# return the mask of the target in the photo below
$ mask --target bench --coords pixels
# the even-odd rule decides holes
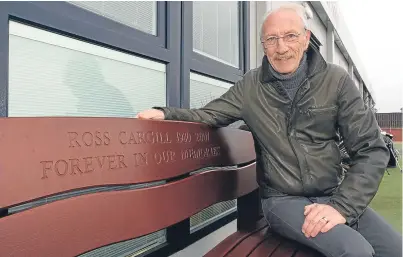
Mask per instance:
[[[179,251],[189,245],[189,217],[216,203],[237,198],[237,232],[226,238],[204,256],[210,257],[225,256],[276,256],[280,257],[301,256],[321,256],[312,251],[272,233],[261,215],[259,198],[256,181],[254,144],[250,132],[229,128],[213,129],[201,124],[169,121],[149,121],[121,118],[77,118],[56,117],[52,118],[0,118],[0,256],[34,256],[49,257],[76,256],[107,245],[140,237],[167,228],[166,242],[159,247],[145,252],[142,256],[167,256],[169,252]]]

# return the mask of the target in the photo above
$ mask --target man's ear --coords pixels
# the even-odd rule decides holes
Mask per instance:
[[[306,44],[305,49],[308,49],[310,41],[311,33],[311,31],[310,30],[306,30],[305,33],[306,40]]]
[[[265,48],[263,43],[261,43],[262,49],[265,56],[266,54],[266,48]]]

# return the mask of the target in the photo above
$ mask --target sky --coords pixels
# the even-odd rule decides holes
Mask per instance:
[[[403,23],[403,1],[357,0],[338,0],[340,10],[348,27],[359,56],[365,68],[375,94],[376,104],[376,109],[380,112],[399,112],[403,105],[403,33],[402,29]]]

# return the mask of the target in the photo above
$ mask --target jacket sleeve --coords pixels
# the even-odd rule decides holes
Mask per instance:
[[[194,122],[199,122],[207,124],[213,127],[221,127],[226,126],[234,122],[242,119],[242,115],[244,83],[243,79],[239,81],[220,97],[210,102],[204,107],[197,109],[189,109],[170,107],[154,107],[155,109],[159,109],[164,112],[166,120],[176,120]]]
[[[344,83],[342,79],[338,95],[338,103],[339,107],[338,116],[338,124],[341,134],[344,138],[345,146],[352,160],[352,164],[346,174],[344,179],[332,196],[330,200],[330,205],[340,212],[346,218],[347,224],[352,225],[365,210],[377,192],[389,160],[389,151],[382,138],[378,124],[372,111],[366,107],[358,89],[349,75],[345,75]]]

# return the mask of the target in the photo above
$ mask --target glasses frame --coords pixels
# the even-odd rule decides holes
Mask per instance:
[[[266,40],[261,41],[261,42],[265,48],[277,46],[280,38],[283,39],[284,44],[297,42],[302,34],[302,32],[298,33],[291,32],[281,36],[270,36],[265,39]],[[283,38],[285,38],[290,35],[295,35],[297,36],[295,41],[288,41]],[[277,40],[272,44],[268,44],[268,40],[272,38],[274,38]]]

